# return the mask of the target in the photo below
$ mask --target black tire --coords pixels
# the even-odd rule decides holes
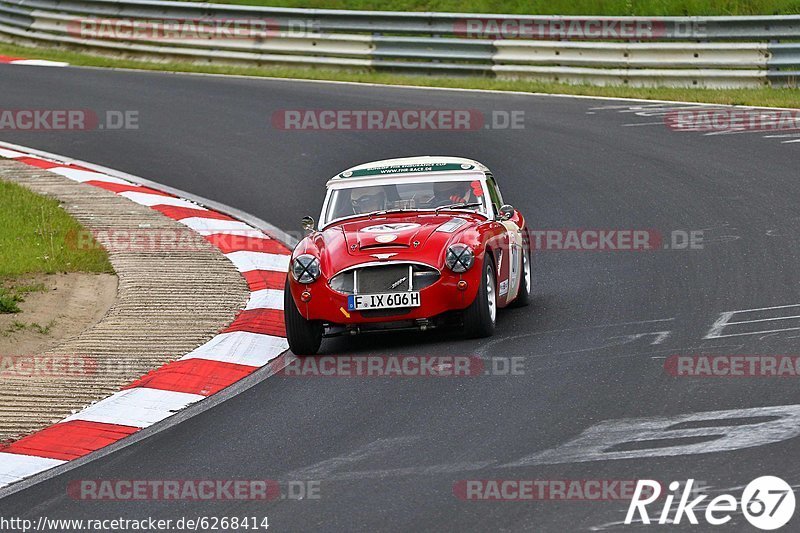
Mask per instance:
[[[495,268],[492,260],[488,253],[484,256],[481,281],[478,292],[473,303],[464,311],[464,329],[468,337],[473,338],[488,337],[494,335],[497,310],[497,288]],[[490,298],[494,299],[490,306]],[[491,285],[491,293],[489,287]]]
[[[321,321],[311,321],[304,318],[298,310],[290,291],[289,280],[287,279],[284,292],[284,314],[287,338],[290,349],[295,355],[300,356],[315,355],[320,349],[324,328]]]
[[[524,307],[530,305],[532,299],[531,292],[532,268],[530,251],[525,249],[523,257],[523,269],[521,282],[518,295],[511,304],[512,307]]]

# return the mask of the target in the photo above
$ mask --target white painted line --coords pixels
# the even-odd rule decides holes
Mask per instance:
[[[704,340],[708,339],[719,338],[722,331],[727,324],[730,319],[737,311],[732,312],[723,312],[714,323],[707,334],[703,338]]]
[[[271,309],[284,310],[284,294],[283,290],[268,289],[264,289],[252,292],[249,300],[246,306],[245,310],[260,309]]]
[[[243,273],[254,270],[267,270],[283,272],[287,272],[289,267],[290,255],[273,254],[261,252],[238,251],[225,254],[228,259],[232,261],[238,270]]]
[[[588,109],[595,110],[628,110],[634,107],[629,104],[627,105],[611,105],[592,107]],[[649,108],[656,108],[663,107],[665,103],[657,103],[655,104],[641,104],[636,106],[635,107],[640,109]]]
[[[55,167],[47,170],[50,172],[60,175],[77,182],[98,181],[128,185],[133,185],[131,183],[121,179],[91,171],[84,170],[66,167]]]
[[[634,321],[623,322],[604,324],[593,326],[588,326],[580,328],[571,328],[574,329],[603,328],[610,327],[645,324],[664,322],[674,321],[676,319],[674,317],[672,318],[654,319]]]
[[[730,135],[738,134],[743,133],[758,133],[762,131],[769,131],[767,130],[751,130],[743,128],[733,128],[729,129],[721,130],[717,131],[705,132],[704,136]]]
[[[795,139],[797,140],[782,141],[782,145],[783,144],[795,143],[800,142],[800,139]]]
[[[623,124],[620,126],[625,127],[650,126],[665,126],[665,123],[662,121],[658,122],[656,122],[634,123]],[[679,131],[686,131],[684,130],[676,130]]]
[[[18,65],[37,66],[62,67],[69,66],[69,63],[46,60],[34,59],[24,59],[22,60],[15,60],[10,62],[10,64]]]
[[[656,109],[643,110],[638,106],[625,110],[618,111],[618,113],[633,113],[638,116],[644,117],[663,116],[680,111],[689,110],[696,110],[700,108],[706,111],[710,109],[722,109],[717,106],[711,105],[697,104],[699,105],[683,106],[678,106],[660,107]]]
[[[119,193],[119,195],[127,198],[141,205],[150,207],[158,205],[166,205],[191,208],[194,209],[207,210],[203,207],[183,199],[160,195],[130,191]]]
[[[588,428],[580,435],[572,440],[552,448],[537,452],[502,466],[515,468],[546,464],[558,464],[626,459],[639,459],[725,452],[766,445],[794,438],[800,434],[800,405],[749,408],[718,411],[699,412],[669,416],[658,416],[638,418],[627,418],[603,421]],[[752,418],[750,423],[720,426],[713,423],[719,421]],[[680,423],[709,422],[708,426],[676,428]],[[650,441],[673,440],[674,444],[667,446],[647,446]],[[626,444],[640,444],[640,448],[614,451],[614,447]],[[700,442],[680,441],[700,437]]]
[[[789,304],[785,305],[766,307],[758,308],[746,309],[731,311],[731,313],[744,313],[760,311],[771,310],[792,308],[795,307],[800,308],[800,304]]]
[[[168,417],[189,405],[205,398],[201,395],[139,387],[121,391],[110,396],[61,421],[62,423],[72,420],[83,420],[144,428]]]
[[[12,453],[0,452],[0,487],[10,484],[24,478],[54,467],[65,463],[67,461]]]
[[[800,319],[800,315],[780,316],[748,320],[730,321],[734,315],[744,314],[761,311],[770,311],[797,308],[800,308],[800,304],[786,305],[731,311],[721,313],[706,335],[703,339],[721,338],[739,336],[754,335],[787,331],[800,330],[800,327],[796,328],[787,328],[740,333],[721,335],[723,329],[728,326],[777,321],[781,320]]]
[[[660,344],[670,336],[671,332],[670,330],[666,330],[660,331],[638,333],[629,335],[613,336],[608,338],[608,340],[617,339],[627,339],[623,344],[627,344],[643,338],[647,338],[649,336],[653,336],[654,338],[650,343],[650,345],[656,345]]]
[[[180,358],[180,360],[195,359],[204,359],[258,367],[263,366],[289,348],[286,338],[240,331],[218,335],[202,346]]]
[[[743,336],[756,335],[760,335],[774,333],[800,330],[800,327],[795,327],[791,328],[786,328],[767,330],[763,330],[752,332],[730,334],[720,335],[713,337],[704,337],[704,339],[717,338],[723,338]]]
[[[745,324],[775,321],[779,320],[796,319],[800,318],[800,314],[795,316],[791,316],[767,318],[759,319],[749,320],[734,322],[728,322],[727,325]]]
[[[243,222],[199,217],[188,217],[178,221],[194,230],[201,235],[221,234],[255,238],[269,239],[269,237],[260,231]]]

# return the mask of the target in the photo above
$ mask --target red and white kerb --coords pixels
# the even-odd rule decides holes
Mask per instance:
[[[88,454],[154,424],[242,379],[288,350],[283,319],[283,289],[291,251],[286,245],[255,228],[223,213],[211,210],[185,199],[74,164],[60,162],[0,146],[0,157],[13,159],[76,181],[104,189],[156,210],[194,230],[219,249],[234,265],[248,283],[251,293],[247,305],[229,326],[205,344],[176,360],[146,374],[116,393],[46,428],[0,448],[0,487]]]

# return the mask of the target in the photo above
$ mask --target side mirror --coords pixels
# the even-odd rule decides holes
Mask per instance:
[[[306,216],[301,219],[301,226],[303,230],[304,230],[306,234],[312,233],[315,229],[315,221],[313,217],[309,216]]]
[[[515,211],[514,207],[508,204],[506,204],[500,207],[499,219],[503,221],[511,219],[515,215]]]

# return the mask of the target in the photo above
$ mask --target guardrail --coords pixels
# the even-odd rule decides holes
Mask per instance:
[[[578,17],[389,12],[277,8],[148,0],[0,0],[0,39],[28,43],[41,43],[79,48],[86,51],[146,59],[230,63],[260,66],[276,64],[401,71],[445,75],[480,75],[602,85],[718,87],[796,86],[800,75],[800,16],[720,17]]]

